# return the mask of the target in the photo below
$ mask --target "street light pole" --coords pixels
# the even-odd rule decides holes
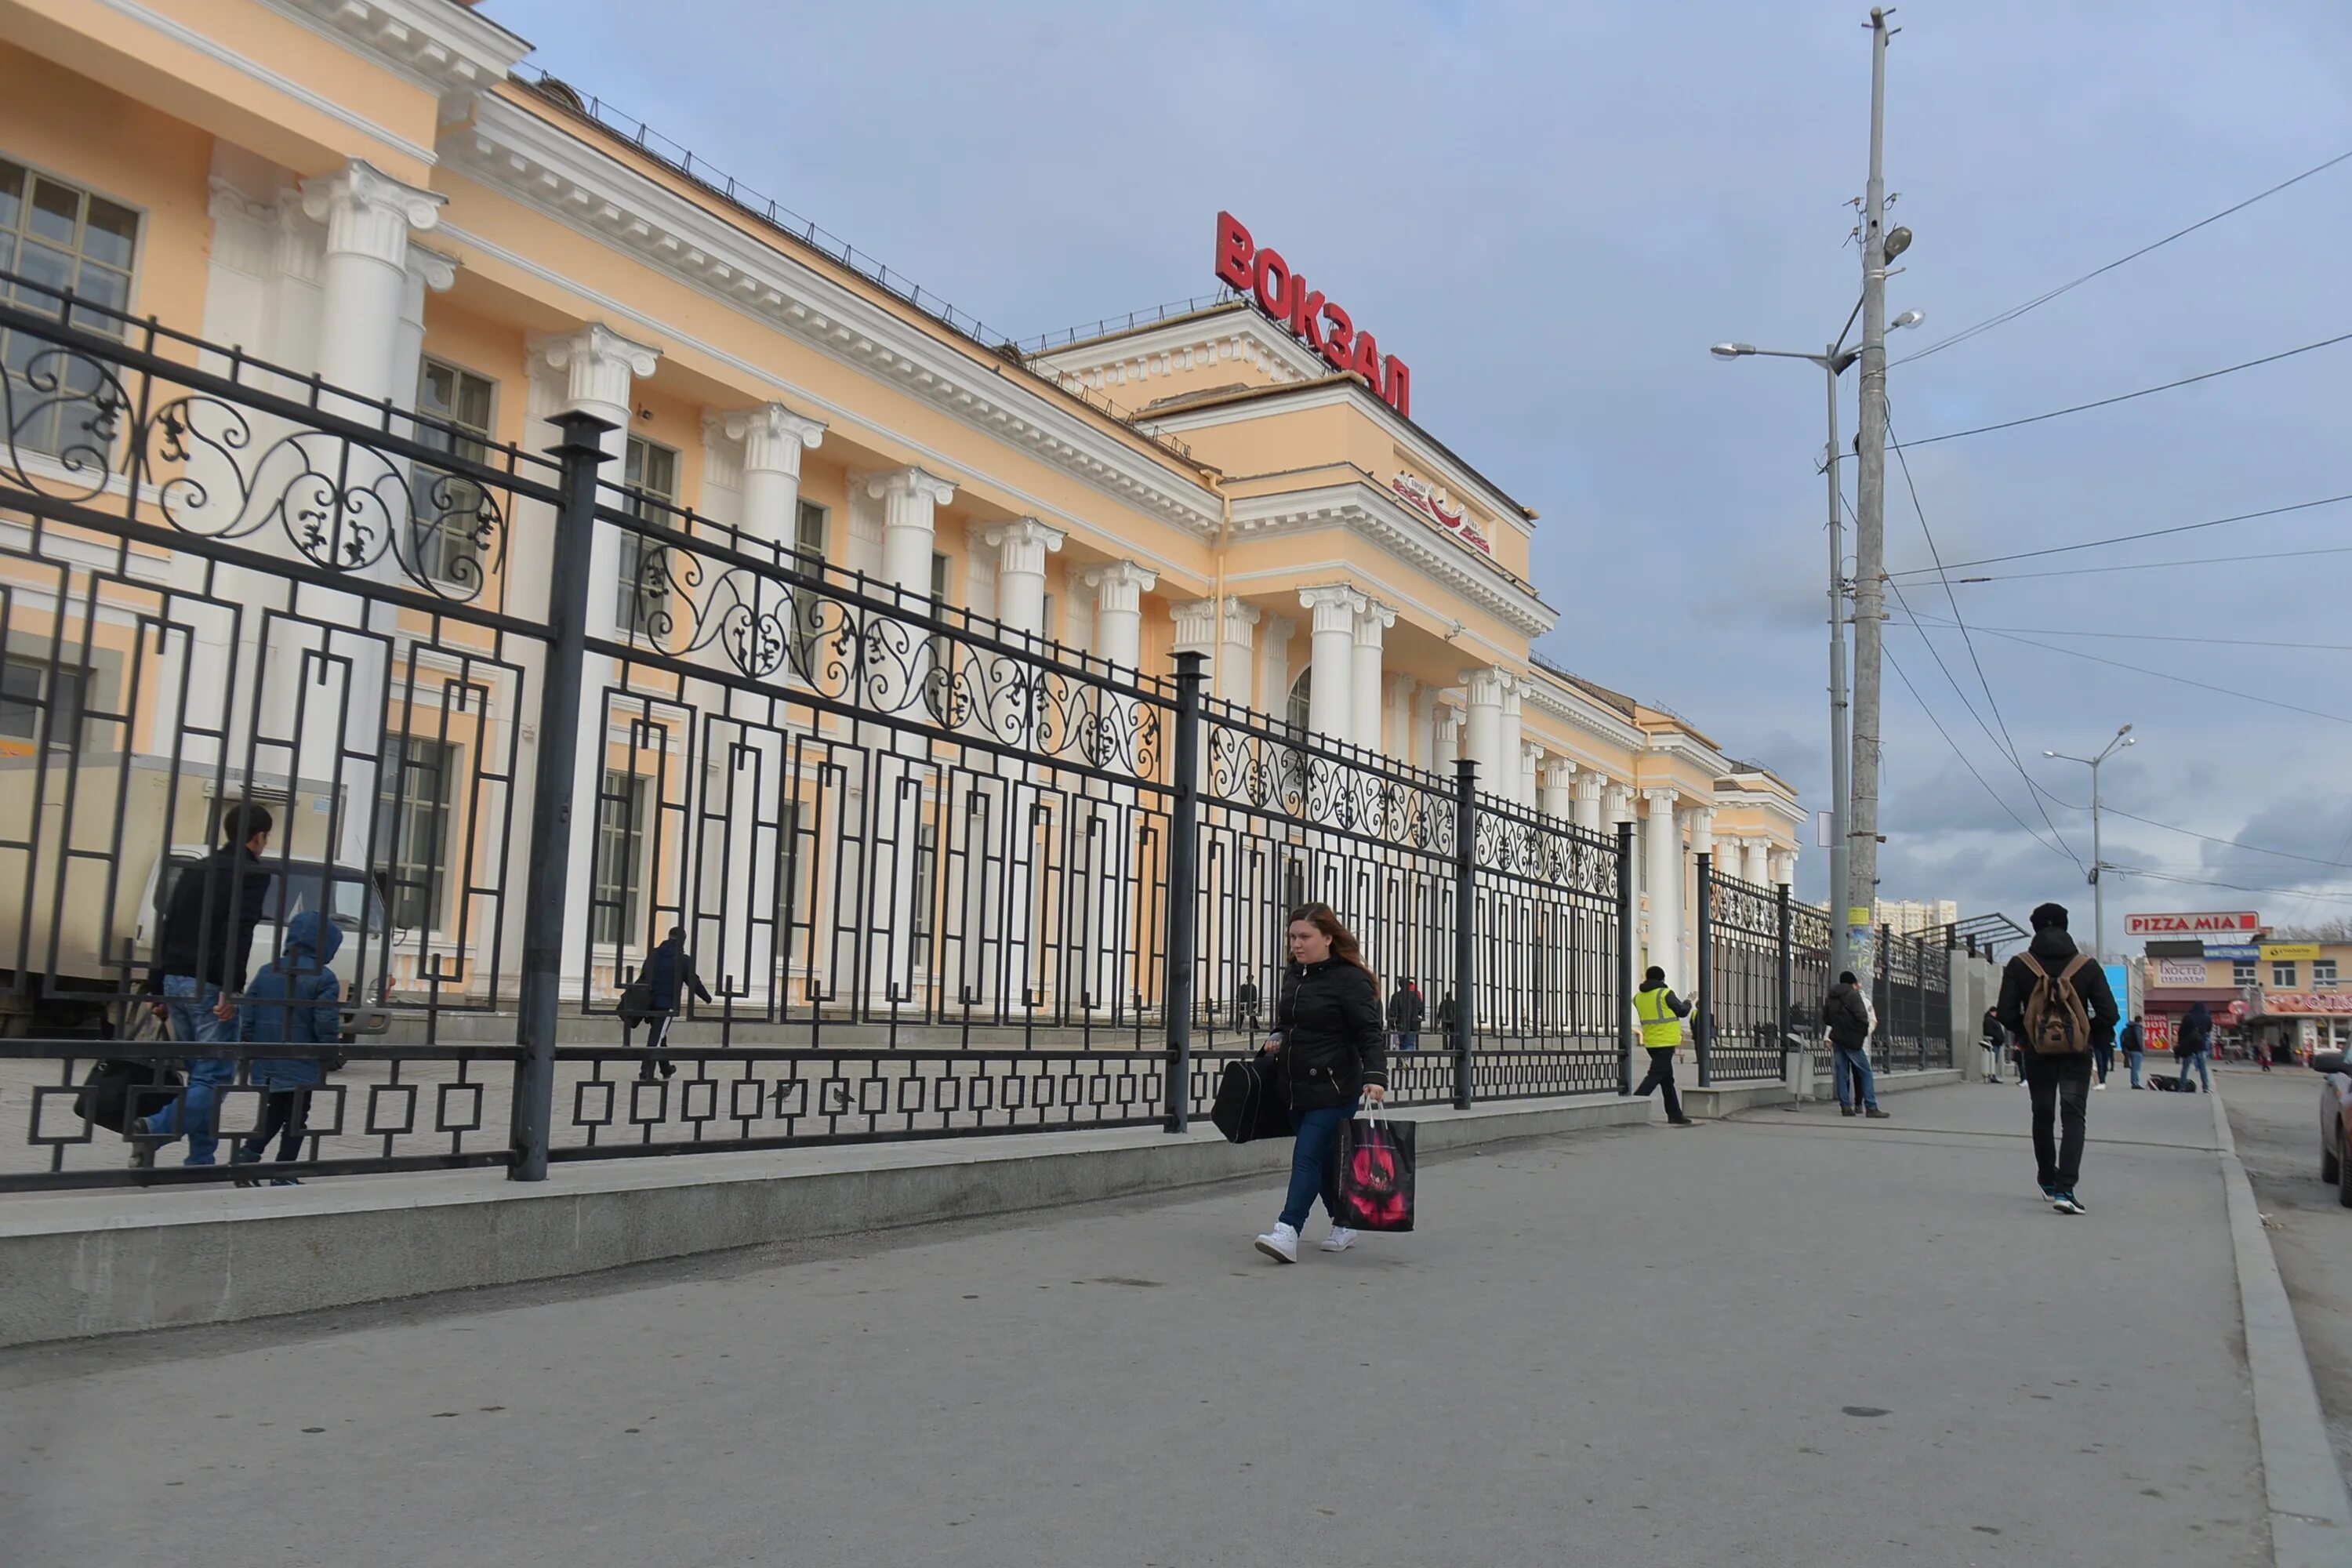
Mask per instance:
[[[1868,175],[1859,231],[1863,275],[1854,616],[1854,674],[1850,811],[1849,907],[1832,910],[1834,921],[1849,921],[1853,909],[1862,909],[1864,918],[1849,931],[1853,969],[1866,994],[1875,965],[1874,933],[1869,918],[1877,886],[1884,604],[1885,382],[1885,284],[1891,247],[1885,231],[1883,146],[1886,48],[1890,35],[1885,10],[1874,6],[1870,18],[1873,51]]]
[[[2088,875],[2095,895],[2095,952],[2097,963],[2105,963],[2105,951],[2104,939],[2105,871],[2101,829],[2102,797],[2099,778],[2101,765],[2118,750],[2137,743],[2131,734],[2134,725],[2128,723],[2122,725],[2096,757],[2084,758],[2045,750],[2044,757],[2074,762],[2089,767],[2091,777],[2091,810],[2094,842],[2094,860]]]

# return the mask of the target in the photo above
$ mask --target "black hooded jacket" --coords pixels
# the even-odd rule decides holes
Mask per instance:
[[[1276,1018],[1281,1034],[1280,1070],[1289,1105],[1297,1110],[1353,1104],[1366,1085],[1387,1087],[1382,1006],[1372,974],[1361,966],[1335,957],[1315,964],[1292,967],[1285,976]]]
[[[2084,1004],[2090,1023],[2089,1047],[2095,1047],[2112,1041],[2120,1015],[2104,968],[2095,962],[2085,963],[2072,982]],[[1997,1010],[2000,1022],[2018,1041],[2021,1051],[2029,1056],[2034,1054],[2026,1035],[2023,1008],[2038,979],[2021,954],[2011,958],[2005,966]],[[2036,931],[2027,951],[2053,976],[2079,953],[2079,949],[2066,930],[2053,927]],[[2082,1058],[2087,1063],[2091,1058],[2086,1050]]]

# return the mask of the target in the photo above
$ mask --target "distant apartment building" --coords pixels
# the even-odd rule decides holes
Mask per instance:
[[[1897,934],[1919,935],[1957,924],[1959,919],[1958,906],[1955,900],[1880,900],[1875,903],[1874,912],[1874,923]]]

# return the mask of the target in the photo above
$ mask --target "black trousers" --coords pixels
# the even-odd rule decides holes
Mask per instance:
[[[1683,1111],[1674,1074],[1675,1047],[1647,1047],[1651,1062],[1648,1073],[1636,1091],[1637,1095],[1646,1098],[1654,1088],[1663,1089],[1664,1103],[1669,1121],[1683,1121]]]
[[[2028,1052],[2022,1054],[2022,1068],[2031,1096],[2032,1137],[2040,1184],[2063,1192],[2073,1192],[2078,1181],[2085,1133],[2088,1096],[2093,1079],[2093,1065],[2089,1053],[2047,1056]]]
[[[272,1139],[282,1136],[278,1162],[298,1161],[301,1144],[307,1135],[307,1117],[310,1094],[310,1089],[277,1089],[268,1095],[261,1121],[254,1132],[244,1141],[244,1148],[254,1160],[266,1154]]]
[[[659,1062],[659,1069],[663,1076],[672,1075],[677,1071],[675,1064],[667,1058],[666,1048],[667,1037],[674,1016],[664,1012],[647,1020],[648,1037],[646,1047],[646,1057],[640,1066],[639,1079],[649,1079],[656,1076],[656,1062]]]

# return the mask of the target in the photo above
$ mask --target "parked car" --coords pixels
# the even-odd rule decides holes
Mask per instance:
[[[2325,1075],[2321,1097],[2321,1180],[2337,1184],[2341,1205],[2352,1209],[2352,1072],[2347,1072],[2347,1053],[2341,1050],[2315,1053],[2310,1059],[2311,1068]]]

